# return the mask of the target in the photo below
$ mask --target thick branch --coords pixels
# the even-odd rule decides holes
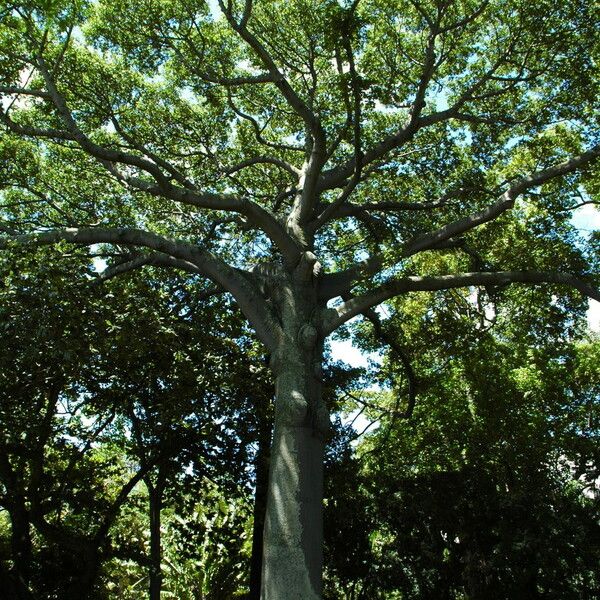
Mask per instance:
[[[315,115],[306,104],[298,95],[279,69],[271,56],[266,49],[252,33],[248,29],[246,25],[249,17],[249,13],[244,15],[241,22],[238,23],[230,10],[219,0],[219,6],[233,30],[243,39],[259,58],[271,76],[276,87],[279,89],[291,108],[302,118],[315,138],[324,138],[324,132],[320,123]],[[248,12],[252,9],[248,7]]]
[[[160,267],[172,269],[176,269],[195,274],[203,275],[201,270],[191,263],[183,260],[179,260],[167,255],[159,253],[142,254],[110,266],[100,273],[94,283],[100,284],[115,277],[137,270],[146,266]],[[194,293],[195,300],[207,300],[216,295],[222,294],[226,291],[220,286],[214,286]]]
[[[229,77],[222,77],[216,76],[206,73],[201,73],[196,70],[193,71],[200,76],[203,80],[220,85],[236,87],[242,85],[260,84],[271,83],[275,83],[274,77],[270,74],[265,74]]]
[[[319,297],[323,300],[328,300],[348,293],[357,279],[377,273],[381,268],[383,264],[383,258],[376,256],[364,260],[350,268],[346,270],[335,273],[330,273],[323,275],[320,282],[319,291]]]
[[[67,229],[28,234],[0,237],[0,250],[7,248],[12,244],[33,245],[48,245],[63,241],[81,245],[91,245],[101,243],[115,244],[147,248],[164,254],[176,260],[173,266],[179,267],[185,262],[197,267],[198,272],[224,288],[234,297],[242,311],[254,327],[259,337],[269,350],[274,350],[277,344],[280,328],[262,296],[251,280],[251,275],[233,268],[217,257],[193,244],[178,240],[172,240],[147,231],[127,228],[112,229],[94,228],[65,228]]]
[[[423,277],[414,276],[387,282],[369,293],[353,298],[335,309],[330,310],[323,326],[324,335],[330,334],[338,327],[350,319],[391,298],[405,293],[419,291],[437,291],[461,287],[505,285],[516,283],[539,284],[557,284],[570,286],[576,289],[586,296],[600,302],[600,290],[571,274],[558,272],[520,271],[505,271],[501,272],[475,272],[441,276]]]
[[[0,93],[12,95],[25,95],[49,99],[50,97],[46,91],[19,87],[17,86],[0,86]]]
[[[416,95],[411,107],[410,116],[405,124],[396,132],[385,137],[365,153],[363,162],[365,166],[375,161],[386,158],[392,150],[396,149],[411,141],[419,130],[451,119],[474,120],[478,117],[461,112],[464,106],[470,101],[484,98],[484,96],[474,97],[474,93],[489,81],[506,61],[518,38],[514,38],[485,74],[463,92],[452,106],[444,110],[422,116],[427,90],[436,70],[444,59],[444,56],[435,61],[435,40],[441,33],[463,25],[462,20],[449,27],[443,28],[431,18],[426,18],[430,31],[424,64]],[[318,190],[335,189],[351,175],[354,169],[354,157],[345,163],[323,173],[319,181]],[[489,93],[495,96],[503,95],[512,89],[523,77],[518,77],[509,81],[507,86]],[[478,17],[488,5],[485,1],[475,12],[465,19],[465,23]],[[512,122],[509,117],[505,116],[500,119],[504,122]]]
[[[600,144],[590,150],[561,163],[534,173],[520,180],[511,186],[500,198],[497,202],[478,212],[448,224],[432,232],[418,236],[407,243],[402,256],[407,257],[424,250],[431,249],[440,243],[477,227],[496,218],[501,214],[514,206],[514,201],[519,195],[552,179],[578,170],[600,156]]]
[[[294,204],[290,218],[291,230],[295,228],[296,224],[302,225],[306,223],[311,216],[314,207],[315,191],[320,173],[326,159],[326,135],[319,118],[293,88],[262,43],[250,32],[247,26],[251,11],[251,2],[246,3],[243,17],[238,24],[231,10],[231,5],[227,9],[222,0],[218,0],[221,9],[230,25],[255,53],[261,61],[273,79],[273,83],[279,90],[290,107],[303,121],[312,138],[312,142],[309,146],[310,155],[303,169],[301,180],[302,193],[298,196]]]
[[[386,155],[393,150],[403,145],[411,140],[420,128],[419,121],[414,121],[410,120],[399,130],[395,133],[386,137],[377,144],[365,151],[362,160],[363,168],[378,160]],[[352,175],[355,170],[355,165],[356,161],[354,157],[345,163],[322,173],[317,186],[317,191],[322,191],[336,188],[343,184]]]
[[[271,212],[246,197],[233,194],[204,193],[176,187],[170,184],[166,187],[153,184],[135,177],[125,175],[109,165],[109,171],[116,177],[125,183],[148,194],[158,197],[167,198],[180,203],[203,209],[237,213],[246,217],[250,225],[263,231],[281,251],[286,264],[295,265],[299,259],[301,252],[300,247]]]
[[[152,161],[140,156],[100,146],[89,139],[78,126],[64,98],[59,92],[43,59],[39,59],[39,68],[45,82],[48,93],[66,129],[65,131],[53,129],[43,129],[20,125],[11,120],[5,113],[0,112],[0,119],[14,132],[23,135],[75,141],[86,152],[97,159],[116,176],[129,185],[153,195],[163,197],[200,208],[207,209],[237,212],[247,217],[252,225],[262,230],[278,247],[289,264],[296,264],[300,254],[298,246],[280,223],[265,209],[246,198],[230,194],[206,193],[173,185],[163,172],[156,160]],[[135,167],[151,175],[157,185],[133,176],[126,176],[118,172],[114,165],[120,163]],[[177,174],[179,180],[183,177],[170,164],[157,159],[166,169],[170,176]]]
[[[164,160],[149,149],[143,144],[127,133],[122,127],[118,119],[113,115],[111,119],[117,133],[129,144],[138,151],[142,153],[167,172],[178,182],[185,188],[194,189],[194,185],[176,168],[169,162]]]
[[[38,68],[44,80],[45,85],[58,114],[66,129],[73,138],[85,151],[101,160],[116,163],[124,163],[138,168],[150,174],[159,184],[168,185],[168,181],[158,165],[142,157],[118,150],[113,150],[99,145],[90,140],[88,136],[79,128],[63,96],[59,91],[42,57],[38,61]]]
[[[333,213],[333,218],[336,219],[355,216],[359,216],[365,213],[374,212],[393,213],[407,211],[423,211],[432,210],[446,206],[450,197],[457,195],[457,194],[445,196],[438,200],[427,202],[396,202],[392,201],[370,202],[362,204],[346,203],[336,209]],[[328,207],[333,205],[329,203]]]
[[[323,210],[311,225],[312,231],[316,231],[329,220],[335,214],[336,210],[345,204],[352,193],[361,181],[363,162],[362,137],[362,98],[360,82],[355,63],[353,51],[350,42],[350,30],[345,30],[342,36],[342,43],[345,49],[348,62],[353,100],[353,107],[348,114],[353,125],[354,165],[354,173],[345,186],[338,198]],[[350,20],[358,3],[354,2],[345,23],[345,29],[349,27]]]
[[[30,137],[47,138],[58,140],[75,140],[74,135],[67,131],[51,128],[42,128],[25,125],[22,125],[12,120],[6,112],[0,110],[0,121],[11,131],[16,134]]]
[[[156,266],[173,268],[196,274],[203,275],[202,271],[195,265],[189,261],[179,260],[167,255],[159,253],[153,253],[151,254],[141,254],[131,259],[112,265],[108,267],[98,275],[97,282],[103,282],[123,274],[136,270],[145,266]]]
[[[334,188],[357,171],[358,166],[364,167],[381,158],[394,149],[406,143],[412,139],[424,123],[420,117],[425,104],[425,99],[429,85],[440,62],[436,58],[435,44],[439,33],[439,23],[428,20],[430,31],[427,42],[423,66],[414,99],[411,105],[410,115],[406,123],[400,130],[384,139],[363,154],[353,156],[348,162],[323,174],[318,185],[321,190]],[[327,220],[321,216],[321,222]],[[327,215],[328,219],[333,215]]]

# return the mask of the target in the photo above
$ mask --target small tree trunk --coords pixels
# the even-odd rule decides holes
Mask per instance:
[[[321,397],[320,372],[322,350],[317,331],[310,321],[315,312],[316,302],[312,301],[308,287],[292,286],[282,290],[279,300],[284,337],[273,356],[271,366],[276,380],[274,433],[271,455],[263,553],[262,600],[317,600],[321,598],[323,527],[322,523],[323,469],[325,439],[329,425],[329,418]]]
[[[26,507],[26,500],[23,491],[23,484],[10,462],[8,453],[5,447],[0,446],[0,481],[5,487],[7,491],[5,507],[8,511],[11,525],[11,534],[10,538],[11,554],[13,565],[9,572],[2,571],[0,583],[7,594],[19,599],[28,599],[32,597],[28,587],[32,558],[32,549],[30,516]],[[9,579],[13,582],[8,584]]]
[[[267,499],[272,426],[271,417],[266,410],[259,415],[258,446],[255,466],[256,470],[255,495],[253,515],[253,527],[252,550],[250,570],[250,592],[247,600],[260,600],[261,587],[262,565],[263,537]]]
[[[65,594],[65,600],[84,600],[90,597],[100,569],[101,558],[99,549],[96,543],[89,541],[81,545],[78,554],[80,569],[76,576],[67,588]]]
[[[153,484],[149,479],[145,482],[148,489],[149,497],[150,544],[149,594],[149,600],[160,600],[162,584],[162,574],[161,565],[162,559],[161,536],[161,515],[163,499],[164,485],[164,478],[162,465],[160,465],[156,482]]]
[[[32,547],[30,529],[30,523],[27,511],[25,507],[25,498],[20,494],[16,494],[9,507],[9,511],[11,522],[11,548],[14,566],[13,570],[16,582],[16,586],[18,593],[18,598],[31,598],[31,594],[28,587],[32,556]]]

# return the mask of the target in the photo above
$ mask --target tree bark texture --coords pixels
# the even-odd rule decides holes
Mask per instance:
[[[11,534],[10,539],[11,556],[13,565],[9,572],[3,570],[0,574],[0,583],[7,597],[13,597],[19,600],[29,600],[33,597],[28,587],[32,556],[32,548],[30,516],[26,507],[26,500],[22,486],[15,470],[9,461],[7,452],[4,448],[0,448],[0,481],[6,488],[8,492],[5,507],[9,513]]]
[[[271,364],[276,384],[275,415],[263,549],[262,600],[317,600],[321,598],[322,547],[323,543],[322,508],[324,446],[330,418],[321,398],[320,370],[322,358],[322,349],[317,330],[312,321],[317,313],[316,295],[310,282],[280,281],[275,299],[279,308],[283,335],[276,352],[272,356]]]
[[[100,569],[101,559],[100,551],[96,543],[90,542],[91,543],[82,544],[79,555],[81,568],[67,588],[65,594],[65,600],[84,600],[90,597]]]
[[[13,570],[17,583],[17,588],[19,592],[18,598],[31,598],[27,585],[29,578],[32,555],[32,545],[30,531],[30,524],[25,504],[25,499],[21,494],[17,494],[9,509],[11,524],[11,548],[14,561],[14,566]]]

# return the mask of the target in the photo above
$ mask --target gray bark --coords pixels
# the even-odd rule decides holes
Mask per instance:
[[[264,536],[262,586],[261,600],[317,600],[321,598],[322,547],[323,543],[322,511],[324,446],[329,424],[329,416],[321,397],[320,367],[322,358],[322,346],[313,320],[318,312],[311,262],[298,267],[292,279],[286,273],[274,288],[274,299],[280,311],[283,334],[271,361],[276,383],[275,418]]]

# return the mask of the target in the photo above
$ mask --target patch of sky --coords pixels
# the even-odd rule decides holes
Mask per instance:
[[[357,368],[361,368],[370,371],[377,370],[380,368],[383,358],[382,352],[378,351],[366,352],[358,348],[353,344],[352,339],[334,339],[328,340],[332,359],[343,362],[352,367]],[[377,421],[373,422],[364,415],[364,406],[342,416],[342,424],[351,426],[358,435],[377,429],[379,425]],[[380,305],[375,310],[383,321],[390,316],[387,311],[385,305]],[[367,391],[381,391],[381,386],[375,383],[364,389]],[[361,317],[356,317],[349,321],[349,325],[361,319]],[[358,439],[353,444],[358,443]]]
[[[449,89],[445,87],[443,82],[441,82],[438,87],[433,90],[433,93],[428,94],[426,101],[428,107],[430,107],[432,111],[437,112],[448,110],[450,106],[448,101],[449,97]],[[449,131],[449,135],[457,144],[464,146],[469,146],[472,142],[472,134],[470,128],[466,126],[461,126],[459,127],[455,127]]]
[[[600,333],[600,302],[593,300],[589,300],[589,306],[586,317],[587,317],[588,327],[592,332]]]
[[[193,103],[197,100],[196,94],[192,88],[188,86],[183,86],[178,88],[178,94],[180,98],[188,102]]]
[[[93,257],[92,262],[94,270],[99,273],[103,272],[107,267],[107,263],[105,259],[98,257]]]
[[[586,204],[573,211],[571,219],[572,224],[584,239],[589,239],[593,232],[600,230],[600,211],[594,204]],[[589,300],[589,307],[587,313],[587,320],[589,329],[596,332],[600,332],[600,302],[593,300]]]
[[[448,90],[443,87],[442,83],[433,93],[427,95],[427,104],[434,107],[438,111],[443,111],[449,109],[448,96]]]
[[[600,212],[592,205],[586,205],[574,211],[571,221],[584,238],[588,238],[593,232],[600,229]],[[600,302],[590,299],[587,314],[587,319],[589,330],[596,332],[600,332]]]
[[[374,111],[383,114],[395,114],[401,111],[398,107],[387,105],[382,103],[376,99],[374,105]]]
[[[380,352],[371,352],[367,353],[353,345],[352,340],[348,339],[339,340],[336,339],[329,341],[332,359],[341,361],[353,367],[366,369],[373,368],[381,364],[382,357]],[[357,434],[361,434],[368,430],[377,429],[377,423],[374,423],[363,414],[365,408],[358,408],[347,414],[340,415],[342,423],[347,426],[351,426]],[[377,386],[371,386],[369,390],[376,390]]]
[[[339,340],[335,339],[330,341],[331,355],[334,360],[341,361],[355,368],[368,368],[374,365],[379,365],[383,356],[378,352],[371,352],[367,353],[353,345],[352,340],[348,339]]]
[[[85,36],[83,31],[79,25],[75,25],[77,26],[74,26],[71,32],[71,38],[75,40],[80,43],[85,43]]]
[[[107,267],[107,262],[102,258],[95,255],[92,259],[92,263],[94,270],[99,273],[103,272]],[[96,244],[89,246],[89,250],[91,254],[95,254],[100,252],[101,245]]]
[[[382,353],[378,351],[370,352],[365,352],[354,346],[351,339],[340,339],[334,338],[329,340],[331,355],[334,360],[338,360],[344,362],[352,367],[359,368],[378,368],[381,364],[383,357]],[[389,311],[385,304],[381,304],[374,309],[381,320],[384,321],[389,318]],[[347,322],[349,326],[363,318],[359,316],[357,316]],[[376,386],[368,389],[380,389]]]
[[[571,222],[578,230],[583,237],[588,238],[595,231],[600,230],[600,211],[592,204],[586,204],[573,211],[572,215]]]
[[[236,64],[237,68],[248,73],[252,75],[258,75],[262,73],[261,69],[255,66],[247,59],[243,59]]]
[[[449,131],[449,136],[458,144],[464,147],[471,146],[473,138],[471,131],[468,127],[462,126]]]
[[[283,138],[280,142],[289,146],[297,146],[298,143],[304,144],[304,135],[300,132],[298,133],[290,134]]]
[[[108,121],[102,125],[102,129],[106,132],[110,134],[112,134],[116,133],[116,130],[113,122],[112,121]]]
[[[509,138],[509,139],[505,144],[505,150],[509,150],[513,148],[519,144],[521,142],[525,140],[525,136],[516,136]]]
[[[386,281],[402,273],[402,272],[406,265],[407,264],[402,262],[391,265],[385,268],[379,273],[377,277],[379,281]]]
[[[211,15],[215,20],[221,17],[222,15],[221,11],[220,10],[219,5],[217,0],[207,0],[208,7]]]

